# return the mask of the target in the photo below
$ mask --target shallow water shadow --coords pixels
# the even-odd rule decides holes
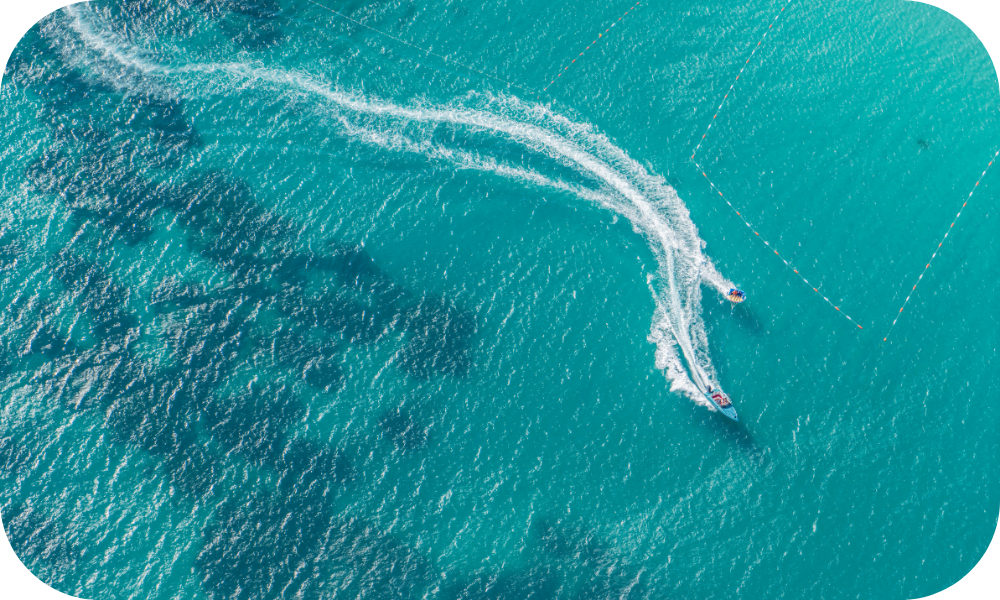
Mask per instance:
[[[202,497],[209,493],[219,480],[221,475],[221,468],[216,464],[219,458],[211,455],[196,440],[191,444],[182,444],[164,458],[165,460],[161,467],[170,483],[178,488],[181,492],[197,498]]]
[[[280,454],[274,464],[274,468],[279,474],[278,489],[287,504],[308,505],[314,510],[327,510],[332,504],[334,493],[355,478],[354,468],[348,458],[328,446],[307,440],[293,440]]]
[[[135,245],[147,239],[153,232],[151,221],[156,211],[156,202],[150,202],[152,192],[144,181],[129,170],[116,168],[114,161],[105,156],[76,160],[60,151],[47,153],[26,168],[25,175],[38,193],[58,195],[68,209],[79,219],[88,219],[110,231],[111,235],[130,245]],[[102,164],[100,160],[110,160]]]
[[[64,149],[74,143],[81,157],[99,157],[106,162],[114,163],[116,158],[126,158],[126,163],[131,164],[141,155],[147,166],[177,167],[181,155],[203,143],[180,100],[146,90],[138,91],[150,77],[135,68],[122,67],[113,84],[85,74],[52,46],[59,17],[53,14],[41,22],[38,31],[29,32],[12,57],[10,72],[14,81],[24,86],[40,99],[43,107],[40,116],[53,130],[57,146]],[[110,133],[100,137],[79,135],[81,131],[102,129],[108,132],[133,135],[114,135],[114,145],[107,145]],[[132,108],[119,111],[95,110],[102,102]],[[122,3],[134,8],[139,2]],[[127,14],[134,15],[139,11],[126,9]]]
[[[689,403],[692,408],[693,423],[697,426],[707,430],[712,437],[725,440],[727,446],[738,451],[743,455],[750,457],[758,461],[766,460],[766,448],[760,445],[745,421],[745,417],[741,417],[742,421],[734,422],[715,411],[710,411],[704,407],[693,403]]]
[[[341,391],[346,383],[346,378],[341,362],[340,348],[335,342],[321,338],[320,342],[313,341],[308,328],[298,327],[294,329],[282,329],[273,332],[255,331],[250,338],[255,360],[262,360],[279,367],[293,371],[297,378],[316,388],[329,392]]]
[[[279,311],[299,325],[312,328],[319,327],[331,333],[341,334],[350,344],[370,344],[382,338],[391,332],[399,322],[398,313],[394,307],[384,308],[367,304],[342,290],[327,290],[317,296],[311,297],[295,292],[283,293],[277,298],[276,305]]]
[[[199,9],[208,17],[216,20],[221,30],[237,45],[245,50],[256,51],[267,49],[281,42],[285,35],[278,22],[281,16],[281,4],[276,0],[193,0],[190,5]]]
[[[21,352],[21,356],[41,355],[50,360],[77,351],[77,344],[49,323],[45,323],[44,315],[37,329],[33,331]]]
[[[316,257],[319,267],[337,274],[341,284],[373,297],[377,304],[401,302],[406,294],[405,290],[395,284],[391,278],[378,266],[368,252],[362,247],[335,241],[327,241],[330,253]]]
[[[280,459],[286,443],[286,431],[290,426],[299,423],[306,413],[306,407],[283,386],[253,384],[230,397],[209,399],[202,411],[206,427],[214,441],[220,444],[225,450],[238,452],[251,462],[257,464],[274,464]]]
[[[124,346],[127,339],[141,334],[139,320],[124,308],[128,303],[129,293],[127,289],[114,283],[101,267],[68,251],[64,250],[50,258],[49,264],[53,272],[69,293],[75,296],[78,309],[90,318],[92,325],[91,330],[96,340],[105,345]]]
[[[149,134],[152,139],[148,140],[158,146],[182,153],[202,145],[202,139],[193,124],[187,116],[182,102],[174,98],[161,98],[149,93],[126,97],[133,111],[127,123],[130,130],[137,133]]]
[[[741,330],[746,332],[753,336],[758,337],[767,333],[766,327],[759,317],[756,310],[750,305],[745,302],[737,306],[733,314],[734,326],[738,326]]]
[[[564,559],[570,559],[586,565],[592,569],[596,569],[610,559],[609,547],[604,543],[589,529],[580,525],[568,524],[559,519],[542,518],[535,521],[532,526],[533,533],[537,536],[542,547],[547,552],[557,558]]]
[[[472,363],[472,338],[478,329],[474,314],[460,308],[451,301],[441,297],[427,296],[414,308],[410,311],[405,324],[408,334],[407,342],[398,353],[399,364],[404,371],[417,379],[428,379],[435,374],[444,374],[459,377],[466,375]]]
[[[221,381],[235,368],[240,359],[241,340],[251,337],[255,324],[252,317],[261,304],[237,294],[227,295],[214,295],[208,304],[197,304],[184,312],[184,319],[168,322],[163,334],[171,351],[175,368],[188,372],[189,377],[211,384]]]
[[[54,12],[43,19],[25,35],[12,53],[5,72],[11,77],[10,81],[18,85],[24,85],[41,99],[45,106],[44,112],[53,119],[57,119],[77,105],[91,102],[97,94],[114,94],[114,89],[103,83],[84,78],[78,70],[66,67],[58,51],[53,47],[50,39],[43,32],[60,17]],[[58,66],[53,68],[53,63]]]
[[[205,286],[199,283],[195,283],[179,281],[173,278],[169,278],[162,281],[154,290],[150,299],[150,306],[156,309],[161,313],[167,313],[210,303],[213,297],[209,295]]]
[[[30,466],[33,457],[33,453],[19,436],[15,434],[10,434],[0,438],[0,472],[6,478],[15,478],[23,474]]]
[[[302,511],[290,511],[277,499],[263,493],[258,493],[248,499],[230,499],[216,511],[213,521],[203,532],[204,545],[195,561],[201,585],[212,597],[235,599],[261,599],[273,597],[273,591],[277,589],[296,597],[300,595],[295,593],[304,583],[317,575],[319,567],[316,560],[316,550],[322,534],[329,527],[320,516]]]
[[[197,441],[195,426],[198,418],[193,400],[174,377],[158,377],[147,367],[132,357],[126,357],[129,362],[128,374],[124,377],[118,394],[103,394],[102,398],[107,406],[105,410],[105,427],[109,430],[112,441],[134,445],[152,454],[173,454],[195,445]]]
[[[62,523],[40,509],[18,502],[8,502],[2,509],[3,524],[11,546],[21,561],[27,565],[36,566],[40,563],[53,570],[54,578],[45,578],[50,585],[61,583],[72,571],[82,552],[81,548],[70,540],[69,536],[58,530]]]
[[[346,519],[339,519],[328,532],[323,547],[324,553],[331,557],[329,579],[333,579],[347,598],[371,598],[399,600],[424,597],[423,593],[435,576],[433,564],[415,549],[390,534],[382,532],[375,524],[363,519],[352,517]]]
[[[411,452],[419,450],[426,446],[428,438],[430,426],[417,420],[409,410],[402,405],[388,411],[380,416],[378,423],[380,429],[400,452]]]
[[[0,270],[7,271],[15,269],[20,257],[23,253],[23,249],[17,240],[11,235],[5,235],[0,238]]]
[[[432,580],[430,563],[414,550],[391,536],[381,533],[373,524],[361,519],[342,520],[331,517],[322,503],[310,503],[298,495],[283,501],[260,492],[249,499],[231,499],[217,512],[213,522],[204,532],[204,547],[195,561],[202,585],[208,592],[227,598],[272,598],[274,589],[281,589],[291,597],[322,598],[338,596],[406,599],[416,597]]]
[[[620,599],[639,599],[648,595],[644,585],[641,581],[641,571],[637,572],[616,557],[611,546],[597,536],[592,529],[584,525],[566,522],[568,518],[550,518],[544,517],[532,522],[532,534],[536,536],[543,551],[573,571],[581,570],[589,574],[581,590],[575,597],[583,599],[613,598]]]

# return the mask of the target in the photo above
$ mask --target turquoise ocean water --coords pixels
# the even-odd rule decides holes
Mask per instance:
[[[714,181],[772,245],[864,330],[851,325],[781,263],[712,191],[688,159],[715,109],[784,0],[641,3],[544,93],[536,94],[631,3],[539,1],[324,2],[351,19],[502,80],[487,77],[374,32],[304,0],[100,1],[57,12],[25,35],[3,76],[0,153],[0,341],[0,508],[13,547],[35,574],[61,591],[91,598],[913,598],[940,590],[963,576],[983,554],[996,525],[998,436],[998,173],[987,174],[885,345],[878,344],[927,260],[998,146],[998,83],[987,54],[968,28],[939,10],[913,3],[793,0],[743,74],[698,156]],[[696,399],[690,369],[697,368],[732,396],[742,421],[731,423]],[[733,315],[722,295],[733,284],[749,293]]]

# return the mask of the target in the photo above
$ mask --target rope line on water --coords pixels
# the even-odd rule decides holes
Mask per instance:
[[[534,95],[539,93],[494,75],[487,73],[469,65],[449,58],[445,56],[423,48],[391,34],[383,32],[313,0],[305,0],[306,2],[323,9],[350,22],[409,47],[417,50],[426,54],[440,59],[448,63],[467,69],[485,77],[501,82],[508,86],[513,87]]]
[[[705,132],[701,137],[691,155],[691,161],[703,176],[711,187],[726,203],[754,235],[758,239],[794,273],[828,304],[849,321],[860,329],[864,328],[843,311],[827,297],[825,296],[814,286],[760,234],[757,230],[741,213],[707,175],[707,170],[696,161],[697,152],[701,149],[717,118],[725,106],[737,83],[752,59],[766,40],[768,35],[793,0],[786,0],[748,57],[728,90],[722,99]]]
[[[614,27],[626,16],[640,4],[641,0],[640,0],[614,22],[592,42],[575,58],[546,85],[542,91],[546,91],[550,87],[575,63],[583,56],[585,52],[602,39],[605,34],[609,33],[610,29]]]
[[[1000,154],[1000,150],[998,150],[990,161],[988,165],[974,185],[972,190],[962,205],[948,229],[922,271],[892,323],[882,341],[885,342],[895,326],[906,306],[914,294],[918,286],[942,247],[955,224],[958,220],[980,184]]]
[[[732,320],[736,305],[735,303],[732,303],[731,310],[727,324],[726,332],[724,337],[724,341],[722,347],[722,355],[724,356],[727,345],[728,337],[731,326]]]
[[[748,229],[753,233],[755,238],[759,239],[770,250],[790,269],[805,283],[825,301],[839,313],[860,329],[864,328],[843,311],[815,287],[787,260],[764,238],[760,234],[754,227],[716,186],[708,177],[705,171],[698,163],[694,163],[706,180],[710,186],[725,202],[739,218]]]
[[[729,96],[733,91],[736,84],[749,64],[753,57],[760,48],[771,30],[792,0],[786,0],[785,4],[777,14],[757,44],[753,49],[733,82],[723,98],[704,134],[699,141],[692,154],[691,159],[694,160],[697,153],[703,144],[717,117],[721,112]]]

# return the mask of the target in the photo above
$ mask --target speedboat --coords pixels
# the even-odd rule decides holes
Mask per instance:
[[[720,391],[709,388],[709,392],[703,392],[703,394],[708,401],[725,416],[734,421],[738,421],[738,416],[728,395]]]

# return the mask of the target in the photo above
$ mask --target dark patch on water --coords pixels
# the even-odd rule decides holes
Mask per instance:
[[[351,343],[370,343],[387,334],[400,320],[400,304],[407,293],[392,282],[363,250],[341,244],[332,244],[332,253],[325,255],[284,251],[284,247],[297,231],[297,226],[258,208],[248,185],[219,173],[207,173],[181,186],[169,195],[169,206],[178,211],[184,224],[194,231],[205,232],[209,241],[201,246],[200,254],[228,271],[238,289],[253,290],[262,303],[277,299],[277,308],[299,325],[309,328],[320,327],[342,335]],[[429,307],[412,322],[422,330],[412,340],[410,351],[403,356],[414,370],[429,374],[433,370],[460,375],[466,370],[462,335],[475,327],[461,327],[462,317],[453,309],[446,309],[443,320],[428,316],[434,307]],[[292,363],[308,383],[322,389],[339,389],[342,385],[342,371],[338,361],[328,355],[314,354],[306,360]],[[306,296],[301,287],[316,270],[336,273],[342,285],[351,290],[332,290],[313,297]],[[279,291],[273,286],[275,279],[285,282]],[[200,237],[193,237],[192,242],[197,248]]]
[[[373,524],[362,519],[352,518],[337,523],[327,533],[328,537],[323,549],[331,558],[331,572],[328,576],[336,587],[344,592],[345,597],[361,598],[366,597],[403,600],[422,596],[421,592],[430,584],[434,577],[433,565],[416,550],[390,535],[383,533]]]
[[[90,151],[100,152],[103,156],[117,156],[123,154],[121,147],[113,144],[109,133],[105,129],[99,128],[93,123],[68,126],[60,124],[52,126],[52,133],[55,147],[78,145]]]
[[[573,571],[581,569],[588,574],[582,590],[576,597],[589,599],[608,598],[642,598],[648,596],[645,587],[640,581],[640,574],[623,565],[614,557],[611,546],[600,538],[589,528],[580,524],[566,523],[564,519],[540,518],[533,523],[532,530],[545,554],[559,561]]]
[[[305,511],[290,510],[279,500],[262,494],[248,500],[230,500],[217,511],[213,522],[204,532],[205,545],[195,561],[202,587],[214,598],[239,599],[272,599],[278,591],[288,597],[298,597],[300,588],[308,581],[316,578],[318,573],[317,550],[321,537],[328,527],[321,515]]]
[[[399,363],[402,369],[412,376],[421,379],[427,379],[436,374],[444,374],[459,377],[467,374],[472,360],[471,342],[477,327],[474,316],[445,298],[426,296],[409,314],[406,323],[408,334],[407,342],[398,353]]]
[[[166,328],[165,335],[176,368],[189,372],[189,376],[211,384],[222,380],[239,363],[242,340],[250,337],[254,324],[252,318],[260,304],[239,296],[216,296],[210,303],[197,305],[185,311],[183,320],[170,323]]]
[[[23,252],[22,248],[18,241],[11,236],[4,236],[0,238],[0,270],[8,271],[16,268],[19,259]]]
[[[171,190],[166,199],[166,206],[178,213],[179,219],[191,231],[193,239],[197,241],[202,255],[236,274],[248,269],[247,275],[265,275],[259,271],[270,271],[275,261],[267,260],[266,245],[288,243],[295,239],[299,228],[289,221],[259,207],[249,186],[244,182],[219,172],[204,172],[196,175]]]
[[[272,47],[283,40],[285,34],[279,23],[281,16],[281,6],[278,0],[189,0],[189,4],[199,9],[208,17],[216,21],[224,34],[232,40],[234,44],[246,50],[257,51]]]
[[[276,463],[285,446],[287,428],[300,422],[306,414],[306,407],[286,389],[280,386],[252,384],[238,394],[224,398],[216,398],[208,401],[203,411],[206,426],[213,440],[222,446],[227,452],[236,451],[255,464]]]
[[[545,551],[557,558],[564,559],[570,559],[583,564],[592,569],[598,568],[610,559],[609,548],[606,544],[599,540],[593,532],[583,526],[566,524],[559,520],[542,518],[533,523],[533,529]]]
[[[181,101],[170,98],[159,98],[151,94],[128,96],[127,100],[134,110],[127,120],[127,126],[133,131],[153,134],[153,142],[161,146],[170,146],[182,151],[203,145],[200,136],[192,123],[187,117]]]
[[[148,166],[177,166],[179,157],[189,150],[202,144],[200,136],[189,118],[180,100],[148,91],[127,92],[122,82],[136,84],[147,78],[144,74],[130,71],[116,78],[112,84],[85,75],[53,49],[47,36],[31,33],[31,43],[15,53],[16,79],[37,96],[42,104],[40,120],[49,123],[56,135],[57,146],[69,142],[79,143],[78,154],[92,162],[115,163],[116,158],[141,156]],[[125,135],[115,135],[113,144],[109,143],[112,135],[78,135],[86,131],[95,132],[101,129]],[[128,106],[131,110],[109,111],[106,106]]]
[[[916,142],[922,149],[927,149],[930,147],[930,143],[927,140],[923,139],[917,139]]]
[[[305,440],[293,440],[275,460],[274,468],[280,475],[278,487],[283,497],[298,504],[306,504],[310,510],[329,510],[336,494],[346,483],[354,479],[355,472],[349,459],[330,447]]]
[[[59,530],[61,523],[41,510],[31,506],[16,502],[5,505],[2,510],[3,524],[12,548],[22,562],[36,568],[41,564],[52,570],[53,577],[47,579],[51,584],[61,582],[73,570],[76,560],[83,555],[83,549],[70,540],[66,534]]]
[[[42,355],[48,358],[55,358],[62,355],[67,352],[75,350],[76,346],[74,342],[66,336],[60,332],[52,325],[43,321],[39,328],[34,331],[28,340],[25,348],[23,354],[28,355]]]
[[[117,285],[95,264],[83,259],[68,251],[62,251],[51,258],[50,263],[53,272],[70,294],[76,297],[78,308],[91,319],[94,338],[105,344],[124,345],[130,336],[137,336],[140,332],[138,319],[126,310],[129,298],[128,290]]]
[[[401,308],[395,297],[402,297],[403,292],[387,300],[383,297],[358,294],[351,290],[333,287],[325,289],[316,294],[305,295],[300,287],[286,287],[276,299],[276,308],[289,318],[301,326],[309,328],[322,328],[331,334],[340,334],[351,344],[367,344],[377,341],[395,329],[401,322]]]
[[[4,437],[0,437],[0,476],[14,480],[25,473],[32,460],[32,454],[23,440],[12,435],[8,435]]]
[[[48,116],[53,119],[59,119],[78,106],[92,106],[99,95],[114,94],[113,88],[96,81],[84,77],[77,70],[60,65],[60,67],[49,69],[31,69],[32,74],[38,74],[40,78],[24,82],[43,102]],[[58,56],[55,52],[43,50],[39,56],[40,60],[59,61]],[[41,36],[32,51],[49,48]],[[36,63],[31,66],[41,66]]]
[[[763,335],[767,333],[766,327],[752,306],[748,306],[745,302],[737,306],[733,313],[733,318],[735,322],[733,325],[738,327],[743,331],[755,337]]]
[[[162,381],[163,377],[157,377],[152,367],[140,360],[126,346],[100,344],[95,348],[79,353],[71,382],[75,382],[82,387],[90,388],[90,392],[84,397],[72,398],[73,404],[68,407],[77,410],[84,410],[97,407],[106,412],[114,403],[129,395],[146,393],[155,382]]]
[[[183,493],[196,497],[202,497],[215,485],[221,474],[221,469],[216,466],[217,458],[212,456],[196,443],[180,446],[167,456],[162,466],[170,483]]]
[[[173,454],[196,443],[195,425],[197,418],[186,392],[177,381],[170,378],[154,379],[152,373],[138,372],[134,367],[128,375],[125,393],[113,398],[105,413],[105,427],[110,430],[113,441],[133,444],[152,454]],[[130,364],[136,365],[134,358]]]
[[[367,251],[362,247],[329,240],[327,244],[331,251],[328,255],[319,257],[321,268],[337,273],[343,285],[364,292],[379,295],[388,295],[394,291],[395,286],[391,279],[380,269]]]
[[[335,292],[323,294],[318,300],[305,300],[302,310],[297,312],[298,316],[332,332],[339,332],[352,344],[369,344],[377,341],[389,333],[398,324],[398,313],[393,310],[386,311],[351,298],[344,293]]]
[[[279,487],[281,498],[258,494],[248,500],[228,499],[204,534],[205,544],[196,561],[203,587],[214,597],[258,599],[273,598],[276,589],[295,597],[324,597],[323,589],[351,590],[347,597],[377,596],[409,598],[430,581],[430,568],[426,561],[411,549],[378,531],[370,524],[359,520],[337,521],[331,515],[332,502],[337,490],[354,476],[349,462],[333,449],[313,442],[296,440],[285,446],[274,465],[280,472]]]
[[[308,340],[307,334],[302,331],[282,329],[262,336],[257,342],[258,350],[268,357],[272,363],[283,365],[297,365],[302,362]]]
[[[426,445],[429,432],[429,426],[418,421],[403,405],[386,412],[379,419],[379,427],[382,431],[400,451],[407,452],[419,450]]]
[[[47,153],[27,167],[25,175],[39,193],[56,194],[79,219],[92,221],[108,231],[111,238],[119,239],[128,245],[136,245],[146,240],[153,232],[151,221],[157,209],[156,202],[152,200],[154,191],[137,175],[117,164],[115,158],[104,155],[91,155],[75,160],[60,151]]]
[[[304,381],[312,386],[328,392],[341,390],[345,384],[345,377],[343,369],[339,362],[339,357],[325,357],[321,356],[309,360],[305,365],[302,372]]]

